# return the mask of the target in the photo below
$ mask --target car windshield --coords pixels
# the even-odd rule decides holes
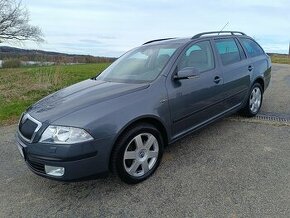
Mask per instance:
[[[143,83],[150,82],[156,79],[170,58],[176,50],[178,48],[178,44],[172,44],[168,45],[159,45],[143,46],[128,52],[117,60],[104,71],[95,79],[99,80],[110,81],[114,82],[135,83]]]

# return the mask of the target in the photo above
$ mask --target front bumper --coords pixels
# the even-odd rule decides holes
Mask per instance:
[[[78,144],[68,145],[61,145],[34,143],[30,143],[23,141],[18,132],[16,138],[18,148],[28,167],[36,174],[51,179],[63,181],[70,181],[81,180],[89,178],[93,178],[102,177],[108,174],[111,149],[112,137]],[[45,166],[65,167],[65,171],[63,176],[54,176],[46,174],[45,170]]]

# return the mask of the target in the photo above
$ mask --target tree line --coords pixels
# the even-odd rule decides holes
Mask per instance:
[[[17,59],[21,61],[26,61],[43,62],[64,63],[97,63],[112,62],[117,58],[105,57],[97,57],[89,55],[73,55],[61,54],[55,55],[31,53],[21,54],[23,53],[7,53],[1,53],[0,51],[0,56],[2,60]]]

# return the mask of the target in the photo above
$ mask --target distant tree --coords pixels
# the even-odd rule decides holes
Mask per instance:
[[[9,40],[13,40],[22,41],[29,40],[39,42],[43,42],[43,36],[42,32],[40,28],[29,24],[29,13],[25,7],[22,4],[21,0],[0,0],[0,43]]]

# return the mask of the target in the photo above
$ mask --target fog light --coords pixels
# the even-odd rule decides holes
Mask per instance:
[[[63,167],[58,167],[45,165],[45,173],[49,175],[56,176],[63,176],[64,174],[65,168]]]

